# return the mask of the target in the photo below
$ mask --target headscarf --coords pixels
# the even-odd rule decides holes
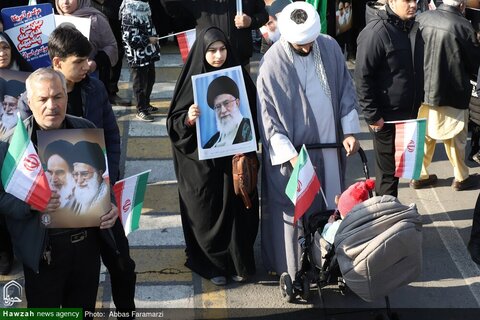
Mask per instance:
[[[0,42],[6,42],[9,46],[11,50],[11,60],[8,69],[13,70],[25,71],[29,72],[34,70],[32,68],[19,52],[17,50],[13,43],[7,34],[3,32],[0,32]]]
[[[74,13],[75,13],[80,9],[86,8],[90,8],[91,6],[91,0],[77,0],[77,9],[72,14],[72,15],[76,15]],[[55,0],[55,5],[58,13],[62,15],[65,15],[65,11],[64,13],[60,8],[58,4],[59,0]]]
[[[199,33],[190,51],[186,62],[177,81],[167,116],[167,128],[171,139],[175,147],[182,149],[184,153],[190,153],[196,150],[196,142],[191,139],[196,139],[196,135],[183,139],[173,132],[172,117],[176,117],[187,113],[190,106],[194,103],[193,90],[191,78],[192,76],[216,70],[219,70],[240,65],[231,46],[224,33],[218,27],[208,27]],[[227,50],[227,57],[223,65],[219,68],[212,67],[206,60],[205,57],[208,47],[216,41],[223,41]],[[243,74],[252,117],[254,120],[256,133],[258,133],[256,123],[256,88],[249,74],[242,68]]]

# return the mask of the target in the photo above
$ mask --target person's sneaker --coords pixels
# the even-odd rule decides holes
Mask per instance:
[[[143,121],[152,122],[154,121],[154,117],[147,111],[138,111],[136,115],[137,118]]]
[[[245,277],[237,275],[234,275],[231,277],[233,281],[238,282],[244,282],[248,279]]]
[[[149,105],[146,109],[150,114],[155,113],[159,111],[159,108],[155,107],[151,105]]]
[[[129,106],[132,104],[130,100],[127,100],[123,99],[116,94],[110,94],[109,96],[109,100],[112,105],[125,106]]]
[[[473,188],[474,187],[477,185],[477,182],[475,178],[471,175],[469,175],[465,180],[461,181],[459,181],[453,178],[452,187],[455,191],[461,191]]]
[[[480,154],[478,153],[477,153],[473,155],[471,160],[477,163],[478,164],[480,164]]]
[[[427,179],[413,180],[413,178],[410,182],[410,187],[414,189],[419,189],[435,185],[436,184],[438,179],[436,175],[435,174],[431,174]]]
[[[8,275],[10,272],[12,268],[13,264],[13,257],[6,252],[0,252],[0,275]]]
[[[226,277],[224,276],[215,276],[217,277],[213,277],[209,280],[215,285],[220,286],[226,285]]]

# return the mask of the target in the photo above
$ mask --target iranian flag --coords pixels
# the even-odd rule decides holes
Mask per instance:
[[[181,56],[184,63],[186,62],[189,53],[192,46],[195,41],[196,37],[196,33],[195,29],[191,29],[186,31],[176,34],[178,43],[179,45]]]
[[[19,117],[5,158],[1,170],[1,178],[5,191],[41,211],[45,210],[50,199],[52,193],[45,173],[43,169],[38,155],[28,135],[25,126]]]
[[[139,222],[145,194],[149,173],[151,170],[146,171],[130,177],[116,182],[113,188],[119,211],[119,216],[121,219],[126,235],[139,228]]]
[[[321,189],[320,181],[319,181],[307,152],[305,145],[303,145],[290,178],[287,184],[285,192],[295,206],[293,226],[298,221],[310,207],[315,197]]]
[[[401,121],[393,121],[388,123],[395,123],[395,177],[400,177],[418,180],[420,177],[424,154],[424,146],[426,130],[426,118]]]

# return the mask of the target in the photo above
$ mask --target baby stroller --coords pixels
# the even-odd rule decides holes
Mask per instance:
[[[286,301],[291,302],[298,296],[305,300],[309,298],[311,282],[315,284],[322,299],[322,288],[328,285],[337,284],[339,289],[343,293],[349,289],[365,301],[370,302],[385,296],[388,317],[391,317],[388,295],[391,291],[416,279],[420,273],[422,264],[422,237],[421,232],[422,222],[414,204],[407,206],[403,205],[394,197],[390,196],[374,197],[370,194],[371,198],[355,206],[341,223],[335,236],[333,244],[329,244],[321,235],[323,228],[333,211],[319,212],[303,219],[304,235],[298,239],[302,250],[300,268],[297,272],[293,281],[288,273],[283,273],[280,278],[280,287],[282,296]],[[359,153],[362,160],[365,177],[369,178],[367,161],[364,151],[360,148]],[[325,147],[323,144],[315,147]]]

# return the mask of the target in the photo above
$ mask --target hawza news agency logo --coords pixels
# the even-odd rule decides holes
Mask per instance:
[[[16,303],[22,302],[21,298],[22,294],[22,287],[19,283],[14,280],[12,280],[3,286],[3,301],[5,306],[8,307],[12,306]]]

